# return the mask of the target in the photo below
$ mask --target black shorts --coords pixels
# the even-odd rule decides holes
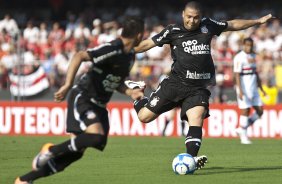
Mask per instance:
[[[200,87],[189,87],[184,86],[180,83],[169,78],[162,81],[159,85],[156,91],[152,93],[146,106],[148,109],[157,114],[161,114],[172,109],[176,107],[181,107],[181,119],[188,121],[186,114],[186,111],[196,106],[204,106],[207,111],[205,118],[209,117],[209,98],[211,93],[208,89]]]
[[[89,125],[96,123],[101,123],[105,133],[105,135],[108,135],[109,129],[109,125],[108,112],[105,107],[98,106],[98,105],[92,102],[90,98],[88,98],[84,91],[83,91],[78,88],[72,88],[69,95],[67,100],[68,104],[67,115],[67,132],[77,134],[83,133]]]

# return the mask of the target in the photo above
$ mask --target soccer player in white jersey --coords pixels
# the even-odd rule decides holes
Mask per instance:
[[[234,70],[236,82],[236,89],[238,106],[240,110],[239,126],[236,130],[240,138],[242,144],[250,144],[252,143],[249,139],[247,135],[247,128],[251,126],[257,119],[261,117],[263,113],[263,109],[262,102],[259,95],[258,88],[265,94],[264,90],[262,88],[261,81],[258,74],[256,70],[256,56],[253,50],[254,44],[252,38],[245,38],[243,42],[243,50],[238,53],[234,58]],[[249,116],[251,107],[252,107],[256,110]]]

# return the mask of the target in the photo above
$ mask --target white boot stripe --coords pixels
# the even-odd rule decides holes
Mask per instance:
[[[76,148],[75,141],[74,142],[75,138],[71,138],[71,146],[73,150],[73,151],[77,151],[77,146]]]
[[[51,169],[53,173],[57,173],[57,171],[55,167],[50,163],[50,161],[47,162],[47,163],[50,168]]]

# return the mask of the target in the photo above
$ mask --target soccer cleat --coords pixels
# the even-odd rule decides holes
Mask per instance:
[[[37,170],[43,166],[52,158],[53,158],[53,154],[49,151],[49,148],[55,144],[49,143],[45,143],[47,144],[44,144],[39,154],[37,154],[35,158],[33,160],[32,164],[32,168],[33,170]]]
[[[32,182],[22,181],[21,181],[19,177],[17,177],[14,183],[15,184],[32,184]]]
[[[194,157],[194,159],[196,163],[196,169],[198,170],[204,167],[207,162],[208,159],[207,156],[203,155],[202,156]]]
[[[248,137],[247,134],[247,130],[246,129],[238,128],[237,127],[236,132],[240,138],[241,144],[252,144],[252,143]]]
[[[144,81],[135,81],[127,80],[123,83],[130,89],[143,89],[147,86],[146,85]]]
[[[248,138],[246,139],[241,139],[241,144],[252,144],[252,140],[251,142]]]

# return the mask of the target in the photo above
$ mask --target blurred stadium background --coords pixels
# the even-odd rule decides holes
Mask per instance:
[[[184,151],[183,137],[176,137],[181,135],[179,115],[175,117],[174,123],[169,125],[166,134],[174,137],[165,139],[151,136],[160,136],[164,126],[166,114],[150,124],[142,125],[137,119],[130,100],[123,95],[115,94],[109,106],[111,126],[110,135],[131,135],[135,137],[114,137],[109,140],[109,145],[103,154],[90,150],[78,164],[61,174],[41,180],[37,183],[78,183],[88,183],[92,181],[98,183],[181,183],[193,181],[199,183],[281,183],[281,176],[282,98],[282,45],[281,0],[266,1],[250,0],[227,1],[223,0],[201,0],[205,15],[221,20],[240,18],[255,18],[270,13],[279,18],[270,23],[238,32],[226,32],[212,40],[212,53],[217,71],[217,84],[212,90],[210,118],[204,127],[204,136],[213,138],[205,139],[200,154],[208,154],[210,161],[206,168],[189,177],[174,177],[171,168],[171,160],[177,154]],[[165,26],[171,23],[181,22],[181,13],[186,0],[161,0],[157,1],[147,0],[78,0],[0,0],[0,144],[1,150],[0,183],[9,184],[19,175],[29,170],[31,160],[42,144],[48,141],[56,143],[63,141],[67,137],[55,136],[51,137],[41,136],[13,136],[17,135],[65,135],[65,103],[57,104],[52,102],[53,94],[63,82],[70,58],[78,50],[85,49],[116,38],[120,31],[120,21],[127,15],[141,15],[146,21],[145,38],[150,37],[158,32]],[[264,87],[269,88],[271,100],[265,99],[266,106],[263,118],[247,131],[255,144],[249,146],[241,145],[236,137],[235,129],[238,123],[239,114],[236,105],[236,99],[233,80],[233,57],[241,48],[242,38],[250,36],[255,40],[258,68]],[[155,89],[161,74],[168,72],[171,64],[169,49],[165,47],[153,49],[145,53],[137,55],[136,63],[130,77],[134,80],[145,80],[148,85],[146,94]],[[90,63],[85,63],[79,70],[78,77],[88,69]]]
[[[0,0],[0,7],[0,55],[0,100],[20,101],[25,100],[52,100],[52,95],[63,82],[70,58],[78,50],[89,48],[113,39],[117,37],[120,31],[119,27],[122,19],[127,15],[141,15],[146,21],[146,29],[145,38],[150,37],[158,32],[165,26],[171,23],[181,22],[181,12],[186,1],[164,0],[160,2],[146,0],[142,1],[126,0],[121,1],[109,0],[100,1],[96,0],[45,0],[41,1],[31,0]],[[274,88],[279,92],[273,95],[277,97],[276,103],[282,103],[282,27],[280,18],[271,23],[237,32],[226,32],[215,38],[212,43],[212,54],[217,68],[217,86],[211,89],[212,94],[211,103],[236,103],[233,80],[232,63],[233,56],[241,49],[241,42],[244,37],[250,36],[254,39],[258,56],[258,70],[265,87]],[[254,18],[271,13],[279,18],[282,14],[281,8],[282,2],[278,0],[270,1],[245,1],[241,0],[228,2],[223,0],[202,0],[205,15],[220,20],[228,20],[238,18]],[[130,78],[134,80],[145,80],[148,85],[148,93],[157,86],[160,75],[169,71],[171,60],[169,51],[167,47],[153,49],[145,53],[137,54],[136,64],[131,74]],[[78,75],[86,71],[90,64],[85,63],[80,69]],[[118,94],[112,99],[117,100],[128,100],[128,98]],[[19,77],[19,75],[29,75],[36,72],[34,80],[27,77]]]

